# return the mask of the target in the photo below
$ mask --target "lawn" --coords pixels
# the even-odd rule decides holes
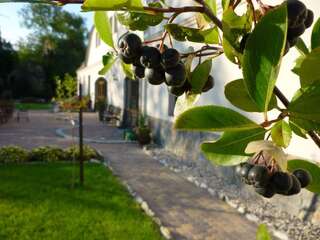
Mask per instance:
[[[52,108],[52,104],[50,103],[16,103],[15,106],[16,109],[31,110],[50,110]]]
[[[78,169],[71,164],[61,163],[54,163],[50,164],[8,165],[0,165],[0,240],[52,240],[67,240],[71,239],[82,240],[100,239],[109,240],[129,240],[140,239],[153,240],[162,239],[157,225],[146,215],[142,211],[137,203],[135,203],[127,191],[112,174],[101,165],[88,163],[85,167],[85,188],[78,187],[72,188],[72,176],[76,175]]]

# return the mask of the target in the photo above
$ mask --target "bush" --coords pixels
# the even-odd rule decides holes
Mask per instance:
[[[30,154],[30,160],[33,161],[48,162],[52,162],[63,161],[68,160],[66,152],[62,149],[57,147],[51,146],[45,146],[43,147],[39,147],[32,150]]]
[[[30,160],[30,156],[29,152],[25,149],[17,146],[8,146],[0,148],[0,163],[19,163],[26,162]]]
[[[89,161],[90,159],[94,159],[103,160],[103,157],[93,148],[87,145],[84,145],[83,153],[84,157],[84,161]],[[69,148],[68,147],[65,151],[67,154],[68,160],[73,160],[74,158],[77,160],[79,160],[79,148],[78,146],[74,146]]]

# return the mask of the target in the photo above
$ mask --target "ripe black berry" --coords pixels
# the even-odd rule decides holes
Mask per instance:
[[[180,86],[176,87],[178,86],[168,86],[168,91],[172,94],[178,97],[182,95],[185,91],[185,90],[184,86],[178,87]]]
[[[257,187],[264,187],[268,184],[269,180],[269,176],[268,169],[264,166],[258,165],[254,165],[250,170],[248,174],[248,181],[255,185]]]
[[[306,16],[306,10],[307,10],[305,5],[301,2],[296,0],[288,0],[287,5],[288,16],[289,20],[296,19],[297,19],[301,16]],[[290,25],[293,23],[289,23]]]
[[[156,68],[158,69],[150,68],[146,68],[145,71],[145,78],[150,84],[155,85],[159,85],[164,82],[164,72],[162,68]]]
[[[161,56],[161,60],[163,67],[168,68],[176,67],[180,60],[180,54],[177,50],[173,48],[169,48],[163,52]]]
[[[212,76],[210,75],[209,74],[208,79],[204,86],[202,90],[202,92],[206,92],[210,90],[214,87],[214,80]]]
[[[240,175],[242,178],[247,179],[248,179],[248,174],[250,170],[254,165],[249,163],[244,163],[241,168]]]
[[[304,23],[302,23],[297,26],[292,28],[290,27],[288,28],[288,32],[287,39],[290,40],[298,37],[303,34],[306,28],[305,27]]]
[[[140,38],[140,37],[135,34],[131,33],[128,33],[121,37],[118,42],[118,46],[122,55],[127,58],[133,58],[137,57],[140,53],[141,48],[142,46],[142,42]]]
[[[313,11],[309,10],[307,10],[307,16],[304,22],[305,27],[308,28],[311,26],[314,20],[314,15]]]
[[[136,76],[139,78],[144,78],[145,76],[145,68],[141,66],[136,66],[134,64],[132,68],[135,75]]]
[[[301,190],[301,185],[298,179],[295,175],[290,175],[292,179],[292,184],[293,182],[292,186],[288,192],[283,195],[289,195],[287,196],[298,194]]]
[[[141,51],[140,63],[145,67],[150,68],[155,68],[159,66],[161,61],[161,55],[158,49],[154,47],[144,46]]]
[[[312,179],[312,178],[309,172],[302,169],[298,169],[294,171],[293,174],[299,181],[300,182],[301,188],[303,188],[307,187],[310,183]]]
[[[236,175],[241,176],[241,172],[243,164],[240,164],[235,167],[235,171]]]
[[[165,80],[167,85],[170,86],[181,86],[185,83],[186,79],[186,71],[184,65],[181,63],[178,64],[178,65],[172,68],[169,68],[165,70]]]
[[[255,190],[256,192],[266,198],[270,198],[274,196],[275,195],[275,191],[272,185],[270,184],[265,187],[261,187],[257,188],[256,186]]]
[[[134,58],[132,58],[126,57],[126,56],[121,49],[119,53],[119,57],[124,63],[128,64],[132,64],[134,62]]]
[[[275,172],[271,177],[270,181],[273,186],[276,193],[282,193],[282,194],[287,192],[291,189],[293,185],[293,181],[291,175],[290,175],[287,173],[277,171],[279,172]]]

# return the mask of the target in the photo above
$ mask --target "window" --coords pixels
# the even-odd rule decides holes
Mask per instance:
[[[174,116],[174,112],[175,106],[177,99],[178,98],[174,95],[169,93],[168,104],[168,116]]]
[[[96,48],[100,46],[101,44],[101,40],[98,32],[96,32]]]

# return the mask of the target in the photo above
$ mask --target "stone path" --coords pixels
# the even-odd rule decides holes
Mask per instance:
[[[254,240],[257,226],[246,219],[225,203],[217,198],[213,198],[209,193],[202,189],[198,188],[173,172],[164,167],[147,155],[135,144],[91,144],[95,147],[100,150],[107,159],[115,174],[123,181],[127,182],[136,193],[144,199],[155,214],[160,219],[162,224],[169,229],[174,239],[207,240]],[[41,145],[47,145],[51,144],[63,146],[67,146],[71,144],[70,140],[56,137],[54,131],[58,128],[62,128],[66,127],[71,123],[57,120],[53,114],[44,112],[31,112],[31,121],[17,123],[13,121],[6,125],[0,126],[0,145],[15,144],[29,148]],[[117,129],[103,125],[97,122],[95,116],[91,114],[85,114],[85,121],[88,125],[95,124],[94,130],[99,138],[98,134],[113,133],[112,136],[121,137],[116,132],[120,134]]]

